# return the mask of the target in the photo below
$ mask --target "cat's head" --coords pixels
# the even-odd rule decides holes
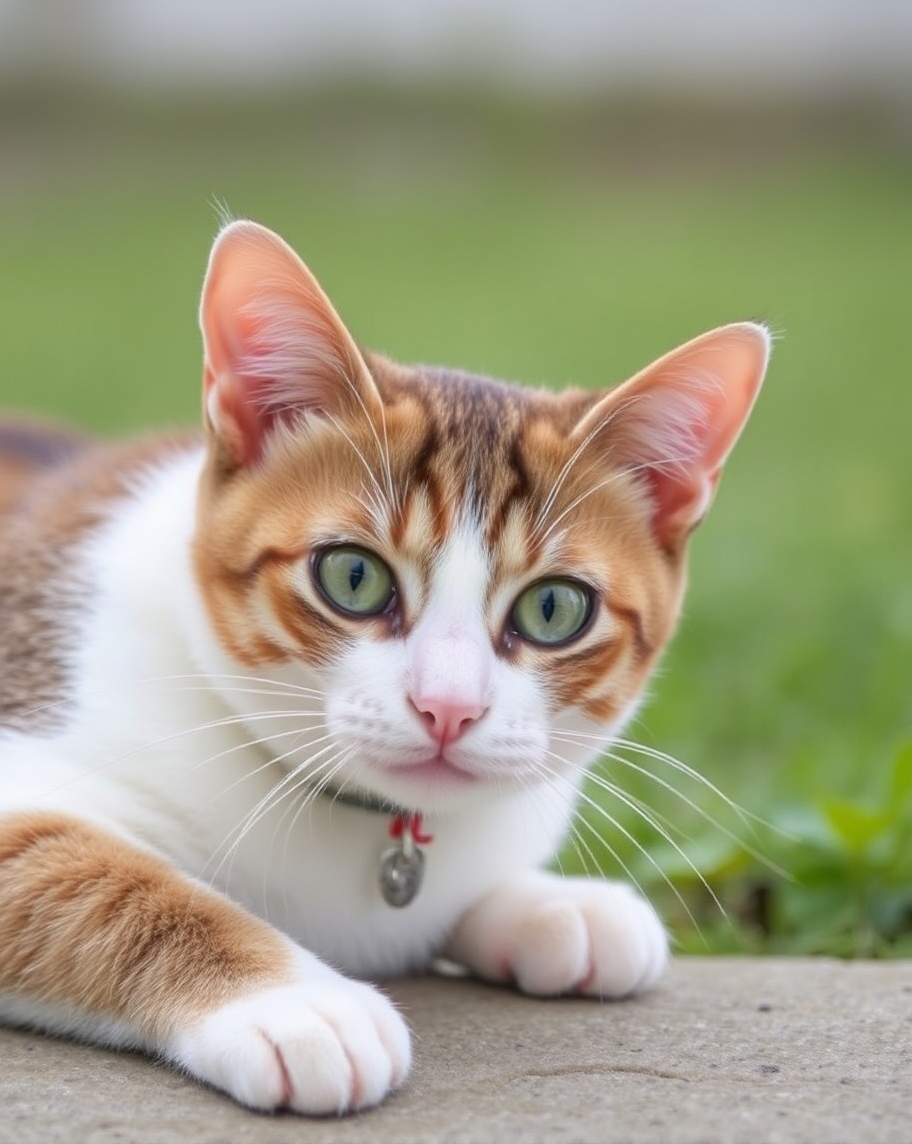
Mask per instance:
[[[289,766],[310,757],[315,778],[382,796],[404,806],[434,810],[480,790],[570,779],[631,713],[675,624],[684,587],[686,539],[708,509],[722,466],[747,417],[763,377],[770,342],[765,329],[745,322],[712,331],[658,360],[619,388],[601,393],[533,391],[450,370],[400,366],[359,349],[310,272],[282,240],[255,224],[239,221],[224,228],[212,252],[200,310],[205,347],[204,407],[209,449],[200,494],[194,561],[212,630],[229,672],[272,680],[301,701],[300,742],[288,750]],[[233,701],[255,720],[276,702],[232,693]]]

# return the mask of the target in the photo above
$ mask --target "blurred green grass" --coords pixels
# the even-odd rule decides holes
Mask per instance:
[[[793,830],[790,836],[744,824],[722,800],[660,763],[648,764],[660,782],[619,763],[604,772],[654,809],[729,912],[724,921],[698,877],[637,812],[615,799],[604,804],[620,825],[608,837],[620,860],[673,914],[683,946],[884,952],[906,949],[912,913],[912,806],[897,811],[891,857],[841,837],[826,809],[832,799],[865,809],[888,797],[892,759],[912,730],[912,168],[909,153],[861,130],[824,132],[782,113],[738,131],[738,116],[690,118],[668,109],[526,107],[415,94],[380,100],[374,92],[286,100],[282,105],[160,108],[6,93],[0,112],[0,402],[109,433],[194,420],[198,406],[197,296],[219,201],[280,231],[307,259],[359,340],[402,359],[450,363],[536,384],[612,385],[671,346],[715,324],[747,317],[767,321],[778,336],[767,386],[693,549],[692,581],[681,630],[632,734],[686,761],[747,810]],[[824,905],[811,902],[814,879],[790,883],[750,855],[753,846],[780,867],[823,866]],[[889,922],[871,921],[871,897],[908,873],[907,890],[890,891]],[[606,869],[618,869],[604,842],[589,834],[585,845]],[[714,817],[713,825],[660,783],[670,782]],[[644,851],[674,875],[671,892]],[[570,847],[563,865],[585,865]]]

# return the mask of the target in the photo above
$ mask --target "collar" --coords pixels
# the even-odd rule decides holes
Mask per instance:
[[[321,786],[317,791],[318,795],[328,800],[334,804],[338,804],[370,813],[407,818],[420,817],[420,813],[409,809],[388,799],[355,790],[340,790],[331,786]]]

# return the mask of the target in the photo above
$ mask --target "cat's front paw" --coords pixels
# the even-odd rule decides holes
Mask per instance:
[[[410,1067],[410,1036],[404,1021],[389,1000],[372,987],[329,972],[316,981],[261,990],[228,1003],[202,1017],[175,1038],[169,1056],[196,1077],[224,1091],[246,1106],[269,1111],[284,1109],[312,1115],[339,1114],[376,1105],[405,1079]]]
[[[532,871],[514,879],[490,893],[460,920],[448,953],[482,976],[495,981],[513,981],[523,992],[543,996],[572,993],[616,999],[644,991],[658,981],[668,961],[668,941],[664,930],[652,907],[626,884],[578,878],[566,879]]]

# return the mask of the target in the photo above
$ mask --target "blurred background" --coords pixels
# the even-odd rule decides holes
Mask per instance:
[[[628,749],[601,764],[578,833],[561,857],[562,868],[629,872],[663,908],[681,949],[912,954],[912,6],[902,0],[796,0],[615,3],[608,0],[335,0],[0,0],[0,403],[114,434],[196,418],[201,354],[195,318],[199,287],[220,204],[279,230],[308,260],[359,341],[403,359],[447,363],[537,384],[608,386],[704,328],[743,317],[767,321],[778,337],[767,385],[693,548],[692,583],[682,627],[630,737],[681,762]]]

